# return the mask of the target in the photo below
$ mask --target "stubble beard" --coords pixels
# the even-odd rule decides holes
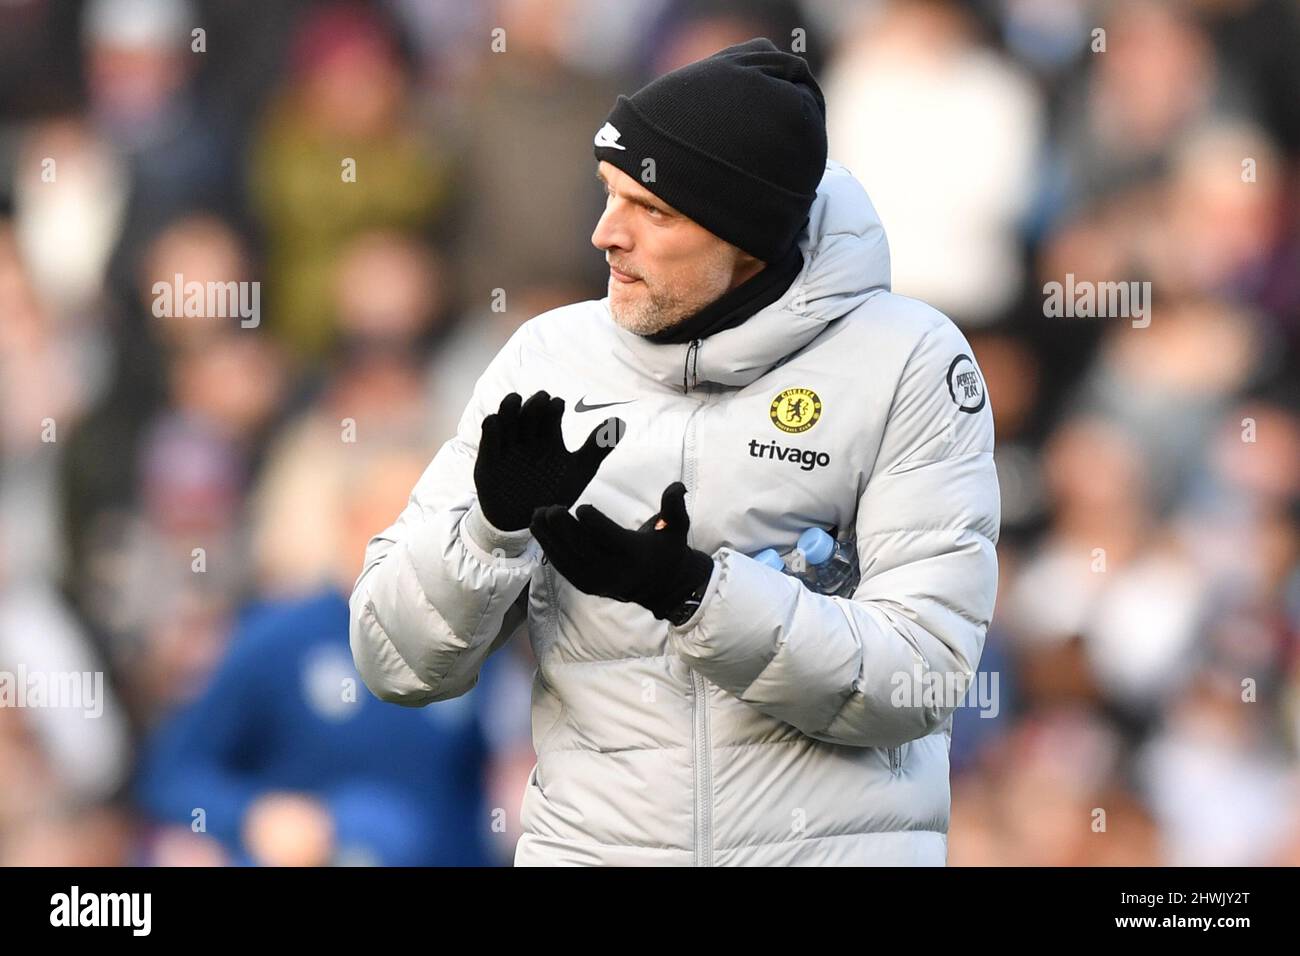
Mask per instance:
[[[702,270],[687,281],[652,282],[643,278],[639,288],[633,283],[616,296],[618,281],[610,278],[609,299],[611,315],[620,327],[639,335],[651,335],[672,327],[716,300],[729,288],[734,271],[731,259],[724,249],[703,265]]]

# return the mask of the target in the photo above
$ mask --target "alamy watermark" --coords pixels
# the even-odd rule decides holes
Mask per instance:
[[[72,885],[69,892],[51,895],[50,925],[56,927],[116,927],[131,928],[133,936],[148,936],[151,931],[151,892],[99,892],[81,892],[79,885]]]
[[[260,281],[210,281],[203,283],[196,281],[185,281],[182,274],[176,273],[172,282],[160,281],[154,283],[151,288],[154,295],[152,309],[154,317],[239,318],[241,328],[252,328],[260,325]]]
[[[950,710],[964,706],[978,707],[981,718],[995,718],[1000,711],[999,694],[999,672],[980,671],[972,678],[959,672],[922,671],[918,662],[910,673],[897,671],[891,676],[891,705],[898,708],[924,707]]]
[[[1050,281],[1043,286],[1044,302],[1044,316],[1050,318],[1105,318],[1110,317],[1131,318],[1133,327],[1144,328],[1150,325],[1152,300],[1151,281],[1104,282],[1076,281],[1073,273],[1066,273],[1065,283]]]
[[[28,671],[24,664],[19,664],[16,671],[0,671],[0,707],[73,709],[83,711],[86,718],[97,718],[102,715],[104,703],[104,676],[103,672],[47,671]]]

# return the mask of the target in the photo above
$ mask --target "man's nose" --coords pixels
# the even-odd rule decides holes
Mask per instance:
[[[600,217],[592,234],[591,241],[596,248],[605,251],[616,248],[626,250],[631,249],[631,238],[626,225],[625,218],[619,210],[616,202],[610,202]]]

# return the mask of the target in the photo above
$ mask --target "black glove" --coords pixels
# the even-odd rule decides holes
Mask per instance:
[[[560,425],[565,404],[564,399],[539,390],[521,405],[521,396],[514,391],[504,397],[497,412],[485,416],[473,475],[481,509],[490,524],[503,531],[515,531],[527,527],[536,508],[553,505],[569,508],[590,482],[602,462],[621,439],[626,423],[611,417],[594,429],[578,452],[567,451]]]
[[[663,491],[660,511],[634,531],[619,526],[592,505],[579,506],[574,517],[562,505],[537,509],[530,527],[550,561],[572,584],[586,593],[639,604],[661,619],[667,619],[708,583],[714,564],[710,555],[687,546],[686,539],[690,524],[684,501],[686,487],[677,481]]]

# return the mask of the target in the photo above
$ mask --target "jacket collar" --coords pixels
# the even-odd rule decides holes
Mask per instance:
[[[738,325],[688,343],[661,344],[620,328],[609,315],[608,296],[598,301],[616,336],[615,350],[653,380],[685,391],[707,382],[736,388],[748,385],[813,340],[831,322],[848,314],[872,296],[890,288],[888,244],[883,227],[864,189],[842,165],[830,159],[799,242],[804,264],[783,295]]]
[[[757,273],[744,282],[724,293],[694,314],[668,328],[644,337],[658,344],[679,344],[701,339],[739,325],[756,313],[782,296],[802,269],[803,261],[802,252],[796,242],[779,260],[767,264]]]

